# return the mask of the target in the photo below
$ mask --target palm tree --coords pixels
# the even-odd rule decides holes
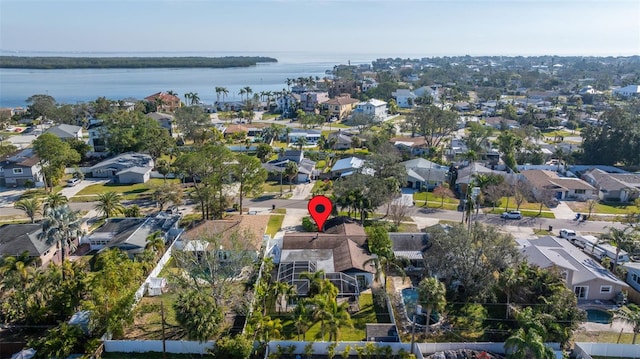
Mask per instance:
[[[57,207],[65,205],[68,203],[68,198],[60,193],[52,193],[47,196],[44,201],[44,209]]]
[[[156,108],[156,112],[161,112],[163,107],[164,103],[163,99],[160,97],[156,97],[155,100]]]
[[[301,136],[297,138],[295,143],[299,150],[302,150],[305,145],[307,145],[307,141],[306,137]]]
[[[191,98],[191,97],[193,93],[191,92],[189,92],[184,94],[185,102],[186,103],[188,104],[189,103],[192,101]]]
[[[247,96],[247,100],[249,100],[249,97],[252,93],[253,95],[253,89],[252,91],[251,87],[247,86],[242,89],[244,89]]]
[[[70,253],[76,250],[74,239],[78,238],[82,233],[81,229],[79,212],[71,210],[67,204],[59,207],[50,207],[45,212],[45,218],[42,225],[42,231],[40,235],[48,244],[56,244],[60,247],[61,255],[61,262],[64,264],[67,247]],[[62,271],[62,278],[64,282],[65,276],[64,271]]]
[[[239,92],[240,97],[241,95],[241,99],[243,102],[244,98],[244,94],[246,94],[246,92],[245,88],[241,88]]]
[[[330,314],[329,319],[327,324],[328,326],[329,337],[328,340],[337,342],[339,339],[340,328],[345,326],[353,329],[353,324],[352,320],[348,311],[348,303],[346,302],[339,304],[333,299],[328,302],[328,313]]]
[[[434,277],[430,277],[428,278],[424,278],[419,284],[418,290],[419,296],[419,300],[426,312],[425,336],[429,332],[430,316],[434,310],[440,312],[443,310],[446,305],[446,290],[444,284]]]
[[[217,86],[215,87],[216,99],[216,103],[219,104],[220,102],[220,95],[223,91],[223,87],[219,87]]]
[[[147,249],[151,249],[155,252],[159,253],[161,256],[164,252],[165,246],[165,241],[161,231],[159,230],[158,230],[146,237],[146,243],[147,241],[146,247]]]
[[[290,193],[292,190],[292,186],[293,180],[297,175],[299,171],[298,165],[294,162],[290,160],[287,164],[284,172],[288,179],[289,184],[290,188]]]
[[[309,317],[311,315],[310,310],[311,310],[307,300],[300,300],[294,310],[292,314],[294,325],[297,331],[298,341],[302,340],[303,333],[306,333],[310,326],[310,322]]]
[[[606,227],[609,231],[609,235],[612,241],[615,242],[616,250],[616,256],[612,270],[613,273],[615,273],[618,264],[618,260],[621,249],[621,245],[622,246],[629,242],[633,242],[632,236],[630,236],[629,232],[634,230],[634,227],[628,225],[624,229],[620,229],[613,227]]]
[[[36,197],[31,198],[25,198],[18,201],[14,203],[14,208],[24,211],[26,215],[30,218],[32,224],[35,222],[35,216],[41,212],[40,208],[41,204],[40,199]]]
[[[102,213],[106,219],[116,214],[121,213],[124,209],[121,203],[122,197],[121,195],[111,191],[103,193],[98,196],[97,204],[95,205],[95,209]]]
[[[636,344],[636,340],[637,336],[640,332],[640,307],[635,304],[629,304],[622,307],[615,311],[614,312],[614,318],[619,319],[633,326],[633,335],[632,344]]]
[[[191,93],[191,105],[198,104],[200,103],[200,99],[198,95],[198,93]]]
[[[24,251],[20,255],[14,256],[7,256],[0,259],[0,277],[2,277],[1,283],[6,287],[10,287],[15,288],[19,281],[23,283],[29,280],[35,272],[35,265],[37,258],[30,256],[28,251]]]
[[[541,335],[535,330],[531,328],[527,330],[520,328],[504,342],[504,348],[511,353],[506,357],[516,359],[551,359],[555,358],[553,350],[549,347],[545,346]]]

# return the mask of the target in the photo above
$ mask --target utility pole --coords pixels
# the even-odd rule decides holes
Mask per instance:
[[[411,350],[410,354],[414,354],[415,336],[415,330],[416,322],[415,324],[416,317],[414,312],[412,319],[412,323],[411,342]]]
[[[162,338],[162,346],[163,358],[166,359],[166,345],[165,326],[165,321],[163,301],[162,300],[160,304],[161,314],[161,318]]]

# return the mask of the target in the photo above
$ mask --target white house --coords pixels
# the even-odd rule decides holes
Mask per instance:
[[[375,121],[380,121],[384,120],[387,116],[388,111],[387,108],[387,102],[375,99],[372,99],[366,102],[361,102],[357,104],[355,112],[360,112],[366,115],[372,116]]]
[[[71,138],[81,140],[83,136],[82,127],[73,125],[63,124],[51,127],[44,132],[46,133],[50,133],[62,139],[69,139]]]
[[[636,96],[640,95],[640,85],[629,85],[621,88],[613,89],[612,92],[614,96],[625,97],[629,97]]]
[[[626,281],[629,285],[637,291],[640,291],[640,263],[636,262],[628,262],[621,265],[627,270],[627,274]]]
[[[399,89],[392,93],[392,97],[393,95],[395,99],[397,104],[400,108],[412,108],[415,104],[415,100],[418,96],[408,89]]]
[[[293,129],[288,135],[288,140],[291,145],[295,145],[299,138],[305,138],[307,145],[315,145],[321,137],[321,132],[317,130],[311,130]]]

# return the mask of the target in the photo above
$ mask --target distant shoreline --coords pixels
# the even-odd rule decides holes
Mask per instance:
[[[278,62],[277,58],[258,56],[236,56],[214,57],[67,57],[57,56],[53,57],[29,56],[0,56],[0,68],[27,69],[120,69],[129,68],[133,69],[154,68],[226,68],[255,66],[259,63],[273,63]]]

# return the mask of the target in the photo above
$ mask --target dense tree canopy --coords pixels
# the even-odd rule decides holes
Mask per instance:
[[[583,139],[582,148],[583,153],[582,160],[588,164],[597,164],[610,165],[621,164],[627,166],[636,166],[640,165],[640,119],[638,115],[621,108],[616,108],[607,111],[602,115],[599,122],[594,125],[589,125],[581,131],[581,135]]]

